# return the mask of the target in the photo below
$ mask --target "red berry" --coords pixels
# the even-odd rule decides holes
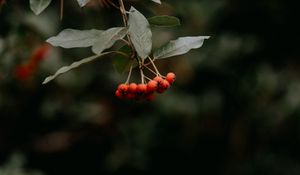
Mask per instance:
[[[147,85],[143,84],[139,84],[137,87],[137,88],[136,92],[140,95],[145,94],[147,90]]]
[[[127,93],[128,89],[128,85],[124,84],[120,84],[118,87],[118,91],[123,95]]]
[[[136,83],[132,83],[129,85],[128,92],[131,93],[136,93],[137,88],[137,84]]]
[[[115,95],[116,97],[121,98],[122,98],[122,95],[119,90],[116,90]]]
[[[159,93],[163,93],[164,91],[170,87],[170,85],[168,81],[167,80],[163,80],[161,84],[159,86],[156,91]]]
[[[163,81],[161,85],[162,88],[166,90],[167,89],[170,87],[170,83],[166,80],[163,80]]]
[[[159,77],[161,76],[156,76],[153,80],[157,82],[158,83],[158,87],[163,81],[163,78]]]
[[[166,80],[171,84],[175,81],[176,77],[176,76],[173,72],[169,72],[166,76]]]
[[[147,90],[148,92],[152,92],[156,91],[156,90],[158,86],[158,85],[157,81],[151,80],[147,83]]]

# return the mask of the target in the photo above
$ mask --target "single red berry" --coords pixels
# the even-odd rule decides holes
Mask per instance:
[[[169,72],[166,76],[166,80],[171,84],[175,81],[176,77],[176,76],[173,72]]]
[[[156,91],[161,94],[162,93],[170,87],[170,85],[168,81],[167,80],[163,80],[161,84],[159,86]]]
[[[128,92],[131,93],[136,93],[136,92],[138,85],[136,83],[132,83],[129,85]]]
[[[145,84],[138,84],[137,89],[136,91],[138,95],[142,95],[146,93],[147,89],[147,85]]]
[[[123,95],[127,93],[128,89],[128,85],[124,84],[120,84],[118,87],[118,91]]]
[[[115,95],[116,97],[121,98],[122,98],[122,95],[119,90],[116,90]]]
[[[163,81],[161,85],[162,88],[166,90],[167,89],[170,87],[170,83],[166,80],[163,80]]]
[[[147,83],[147,90],[148,92],[152,92],[156,91],[156,90],[158,86],[158,85],[157,81],[151,80]]]
[[[157,82],[158,83],[158,87],[163,81],[163,78],[159,76],[156,76],[153,80]]]

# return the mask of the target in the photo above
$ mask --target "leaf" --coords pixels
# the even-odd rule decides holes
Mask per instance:
[[[103,56],[112,52],[107,52],[105,53],[104,53],[100,55],[96,55],[82,59],[82,60],[75,62],[74,61],[71,65],[62,67],[58,70],[57,71],[54,75],[49,76],[44,80],[42,84],[45,84],[51,81],[56,78],[60,75],[64,74],[65,73],[82,65],[83,64],[90,62],[96,59],[101,56]]]
[[[205,39],[209,39],[211,37],[209,36],[199,36],[195,37],[181,37],[176,40],[173,40],[164,46],[158,49],[154,52],[154,59],[161,59],[178,55],[181,55],[186,53],[192,49],[196,49],[201,47],[202,46]]]
[[[134,67],[138,65],[136,60],[133,60],[130,58],[132,54],[132,51],[130,47],[126,45],[125,45],[118,50],[118,51],[123,53],[125,54],[119,54],[115,56],[114,55],[113,62],[114,68],[115,68],[117,72],[121,74],[125,72],[129,71],[131,64]]]
[[[161,4],[161,1],[159,0],[152,0],[152,1],[157,3],[160,4]]]
[[[90,0],[77,0],[78,3],[80,7],[84,7]]]
[[[138,11],[133,7],[131,7],[129,15],[128,26],[129,24],[129,32],[132,42],[139,57],[143,58],[144,59],[150,54],[152,47],[152,34],[148,20]]]
[[[51,2],[51,0],[30,0],[30,7],[33,12],[37,15],[38,15],[48,7]]]
[[[103,33],[103,31],[94,29],[88,30],[80,30],[70,29],[66,29],[62,31],[58,34],[59,35],[50,38],[46,40],[46,41],[54,46],[59,46],[65,48],[88,47],[91,46],[96,42],[98,37]]]
[[[92,48],[92,50],[95,54],[99,54],[104,50],[113,46],[114,43],[118,40],[122,39],[127,33],[128,29],[124,27],[118,27],[114,28],[111,28],[105,31],[98,37],[96,42],[95,43]]]
[[[148,19],[149,23],[152,25],[162,27],[172,27],[180,25],[180,20],[177,18],[173,16],[161,15],[163,16],[156,16],[149,18]]]

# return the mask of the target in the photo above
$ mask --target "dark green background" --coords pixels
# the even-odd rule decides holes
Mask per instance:
[[[300,93],[299,46],[298,7],[294,0],[280,0],[170,0],[162,1],[169,3],[161,6],[146,0],[130,2],[148,17],[158,14],[174,15],[180,18],[182,25],[174,28],[153,28],[154,47],[158,47],[171,39],[175,39],[180,36],[211,35],[210,39],[205,42],[203,47],[183,56],[157,61],[162,74],[173,71],[177,74],[177,81],[167,92],[161,95],[153,102],[122,101],[114,97],[114,92],[117,85],[126,80],[126,75],[118,75],[111,64],[113,57],[104,58],[75,70],[46,85],[41,85],[43,79],[60,67],[92,54],[90,49],[69,49],[53,48],[50,54],[40,65],[36,73],[24,83],[15,78],[13,73],[17,66],[26,60],[33,49],[65,28],[86,29],[94,28],[101,29],[122,25],[122,21],[118,12],[112,8],[103,8],[92,6],[80,9],[75,0],[66,2],[63,21],[59,21],[59,2],[54,2],[38,18],[31,12],[27,1],[8,0],[0,12],[0,171],[12,174],[12,170],[20,169],[13,175],[31,175],[38,171],[46,175],[60,175],[79,174],[83,175],[104,174],[155,174],[159,173],[249,175],[284,175],[300,175],[300,155],[298,151],[300,144]],[[24,164],[20,163],[23,155]]]

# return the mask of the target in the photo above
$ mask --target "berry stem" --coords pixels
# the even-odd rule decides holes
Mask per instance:
[[[148,81],[153,80],[151,79],[145,75],[144,76]]]
[[[108,1],[108,3],[117,9],[119,9],[120,11],[120,7],[119,7],[114,3],[109,0]]]
[[[129,84],[129,83],[131,76],[132,72],[133,64],[131,64],[130,68],[127,79],[125,84]]]
[[[64,2],[64,0],[61,0],[60,3],[60,20],[64,19],[63,18]]]
[[[140,73],[141,79],[141,83],[144,84],[144,74],[142,69],[140,67]]]
[[[148,56],[148,58],[150,61],[153,67],[154,68],[157,75],[161,76],[161,75],[158,70],[153,61],[151,58],[151,57]]]
[[[152,73],[156,75],[158,74],[146,65],[143,66],[146,68]]]

